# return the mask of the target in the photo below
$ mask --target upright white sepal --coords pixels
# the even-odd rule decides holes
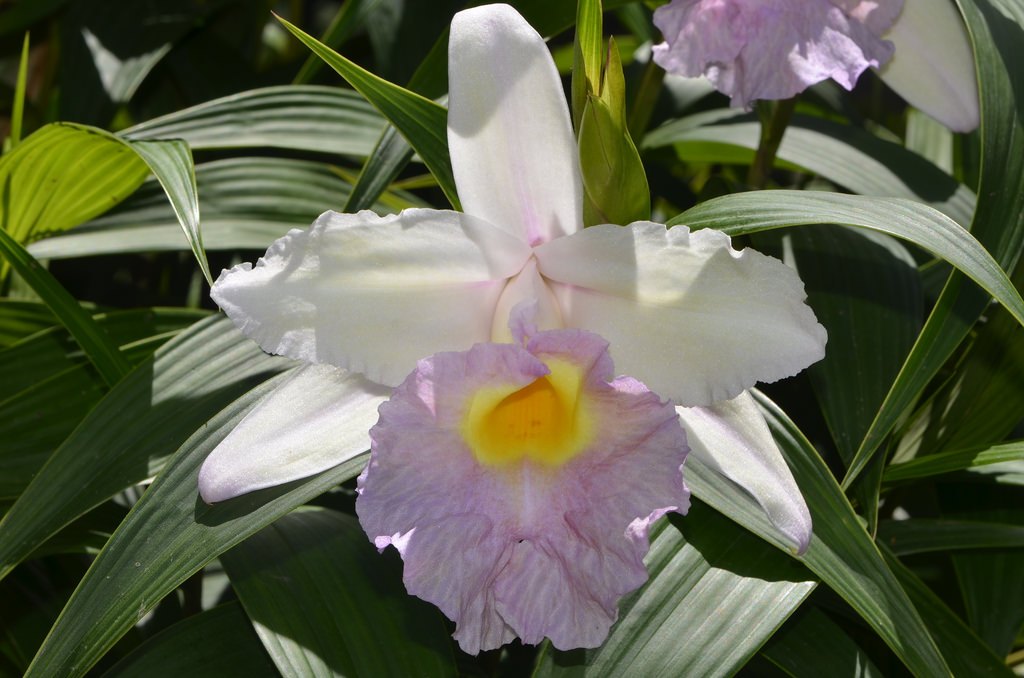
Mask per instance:
[[[360,376],[326,365],[308,365],[299,368],[251,410],[206,459],[199,473],[199,488],[202,498],[208,503],[223,501],[246,493],[309,476],[341,463],[369,449],[369,428],[377,421],[377,408],[390,394],[391,389],[373,383]]]
[[[799,554],[805,551],[811,538],[812,521],[804,499],[769,430],[764,418],[748,391],[733,399],[717,403],[709,407],[676,407],[686,433],[691,454],[705,465],[740,486],[758,502],[772,523]]]
[[[884,81],[908,102],[931,116],[954,131],[965,132],[977,128],[980,119],[978,87],[973,51],[964,21],[952,0],[905,0],[902,14],[885,37],[895,44],[895,57],[879,72]]]
[[[488,221],[532,244],[574,232],[582,227],[582,188],[576,146],[560,78],[544,40],[513,8],[499,3],[459,12],[452,21],[449,46],[449,88],[448,141],[455,181],[464,212]]]

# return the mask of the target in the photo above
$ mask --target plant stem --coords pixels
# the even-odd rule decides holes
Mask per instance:
[[[796,99],[792,98],[781,101],[758,101],[757,109],[761,124],[759,144],[752,164],[748,174],[747,182],[751,189],[763,189],[766,185],[779,147],[794,110]]]

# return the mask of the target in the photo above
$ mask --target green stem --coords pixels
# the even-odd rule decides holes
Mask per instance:
[[[757,109],[761,124],[761,129],[759,143],[754,159],[748,174],[747,183],[753,189],[763,189],[766,185],[785,131],[791,119],[795,106],[796,98],[779,101],[761,101],[757,103]]]

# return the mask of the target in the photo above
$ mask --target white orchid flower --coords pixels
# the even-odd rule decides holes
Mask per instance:
[[[200,471],[199,488],[205,501],[214,502],[317,473],[367,450],[379,406],[422,358],[444,351],[464,351],[481,342],[508,342],[510,310],[521,302],[535,302],[537,330],[584,329],[606,338],[617,369],[677,404],[694,454],[752,493],[796,550],[806,548],[812,526],[804,500],[746,389],[795,374],[824,355],[825,332],[805,302],[803,286],[793,269],[750,249],[735,251],[724,233],[648,223],[582,227],[582,190],[576,145],[559,76],[543,39],[510,6],[493,5],[460,12],[453,21],[450,36],[448,142],[462,212],[417,209],[390,216],[326,212],[307,230],[294,230],[274,243],[254,267],[246,263],[221,273],[211,296],[237,325],[266,351],[309,363],[255,408],[211,454]]]

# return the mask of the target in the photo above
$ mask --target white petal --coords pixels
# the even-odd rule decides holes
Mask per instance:
[[[449,45],[449,90],[448,141],[459,198],[466,213],[481,217],[532,244],[577,231],[582,225],[582,192],[577,150],[562,85],[546,44],[536,31],[512,8],[498,3],[457,13],[452,21]]]
[[[710,407],[676,408],[686,432],[692,455],[702,463],[740,486],[759,503],[772,523],[801,554],[805,551],[810,540],[812,527],[811,518],[803,497],[770,432],[762,414],[748,391],[734,399],[717,403]]]
[[[257,341],[264,350],[313,363],[328,363],[364,374],[375,381],[396,386],[421,358],[443,350],[462,350],[490,338],[494,307],[507,279],[517,273],[531,254],[526,244],[480,220],[457,212],[417,209],[382,218],[366,210],[355,215],[326,212],[307,230],[294,230],[274,243],[253,268],[247,263],[222,273],[210,294],[246,335]]]
[[[531,259],[519,274],[508,282],[497,303],[494,318],[491,341],[501,343],[518,343],[510,326],[511,311],[522,302],[536,302],[530,317],[532,329],[528,334],[533,334],[539,331],[564,328],[564,324],[558,304],[551,290],[543,280],[538,271],[535,260]]]
[[[972,130],[978,126],[980,117],[978,91],[973,52],[965,24],[958,10],[951,0],[905,0],[902,14],[885,37],[896,45],[894,58],[879,72],[884,81],[908,102],[953,130],[963,132]]]
[[[223,501],[249,492],[309,476],[341,463],[369,449],[369,429],[377,421],[377,408],[390,394],[390,390],[361,377],[327,365],[308,365],[300,368],[252,409],[205,460],[199,474],[199,488],[202,498],[208,503]]]
[[[624,227],[601,225],[546,244],[534,250],[542,273],[549,280],[561,307],[566,326],[584,328],[599,334],[610,342],[612,355],[620,371],[641,380],[652,390],[685,406],[706,405],[731,398],[758,382],[769,382],[793,375],[824,356],[826,334],[805,302],[804,288],[796,272],[776,260],[749,249],[734,251],[727,236],[710,228],[692,233],[683,225],[670,229],[646,221]]]

